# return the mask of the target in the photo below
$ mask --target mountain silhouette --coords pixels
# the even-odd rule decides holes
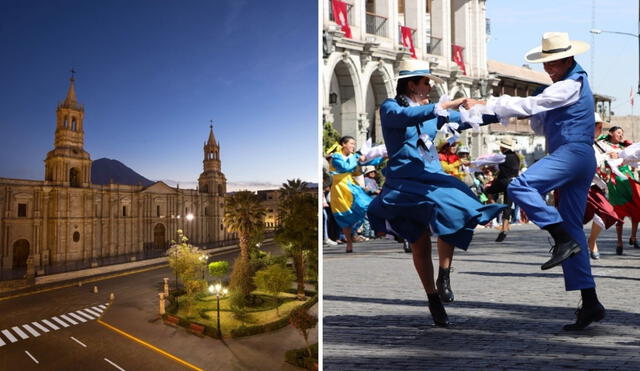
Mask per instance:
[[[92,184],[107,185],[112,182],[116,184],[135,185],[149,186],[154,183],[154,182],[144,177],[117,160],[105,158],[101,158],[92,162],[91,179]]]

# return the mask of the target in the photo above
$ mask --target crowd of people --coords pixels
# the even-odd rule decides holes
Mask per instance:
[[[414,265],[428,298],[428,307],[436,326],[447,326],[449,322],[443,303],[454,302],[450,273],[455,247],[466,250],[472,241],[474,228],[482,226],[496,226],[500,231],[495,242],[505,241],[511,224],[530,221],[550,234],[553,240],[550,259],[540,267],[544,270],[562,265],[566,291],[580,290],[582,303],[576,312],[576,322],[564,326],[565,331],[580,330],[605,317],[606,311],[597,296],[589,258],[600,259],[596,242],[599,232],[615,224],[617,232],[616,254],[623,254],[622,224],[627,217],[632,223],[629,245],[638,248],[637,229],[640,218],[640,188],[633,165],[639,160],[626,150],[634,145],[625,140],[622,128],[612,126],[605,135],[600,134],[603,122],[594,112],[593,98],[585,72],[573,57],[589,49],[588,44],[570,39],[566,33],[544,33],[541,47],[533,48],[524,58],[529,62],[542,64],[554,83],[535,95],[527,98],[505,96],[493,97],[486,101],[464,98],[433,103],[427,99],[432,85],[443,81],[431,74],[425,61],[407,60],[400,62],[395,98],[386,100],[380,107],[384,149],[375,151],[356,151],[355,138],[344,136],[326,152],[328,181],[325,185],[324,238],[328,245],[345,242],[347,254],[353,252],[353,241],[375,238],[392,238],[403,243],[406,252],[412,252]],[[500,122],[506,124],[511,117],[530,117],[532,129],[546,138],[548,154],[526,167],[513,138],[504,135],[499,141],[500,154],[487,154],[472,160],[469,148],[458,141],[460,131]],[[438,278],[434,281],[431,236],[436,236],[439,265]],[[587,240],[582,226],[592,221],[591,234]],[[441,145],[434,144],[439,132]]]

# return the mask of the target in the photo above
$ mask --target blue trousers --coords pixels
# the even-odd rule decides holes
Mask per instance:
[[[541,228],[551,224],[562,223],[565,229],[582,247],[580,254],[573,256],[562,263],[566,291],[594,288],[595,284],[591,271],[587,241],[583,229],[583,219],[586,207],[588,190],[594,175],[596,166],[594,151],[590,144],[582,143],[570,143],[561,146],[553,152],[532,165],[521,175],[511,181],[507,190],[512,200],[525,211],[530,220]],[[554,189],[559,189],[559,203],[557,208],[547,205],[543,196]]]

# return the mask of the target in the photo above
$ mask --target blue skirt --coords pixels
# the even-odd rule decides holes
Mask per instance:
[[[448,243],[459,248],[466,250],[471,241],[475,227],[479,224],[486,224],[508,206],[501,204],[492,204],[484,205],[480,202],[467,185],[455,177],[441,173],[425,173],[420,177],[412,178],[387,178],[380,195],[371,202],[368,209],[368,214],[371,225],[376,232],[387,232],[387,224],[398,234],[410,242],[415,243],[424,232],[430,230]]]

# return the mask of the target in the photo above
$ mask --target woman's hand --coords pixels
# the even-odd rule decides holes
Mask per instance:
[[[363,163],[367,161],[367,159],[365,155],[360,155],[360,158],[359,156],[358,161]]]
[[[609,152],[608,154],[611,159],[618,159],[619,157],[618,153],[616,152]]]

